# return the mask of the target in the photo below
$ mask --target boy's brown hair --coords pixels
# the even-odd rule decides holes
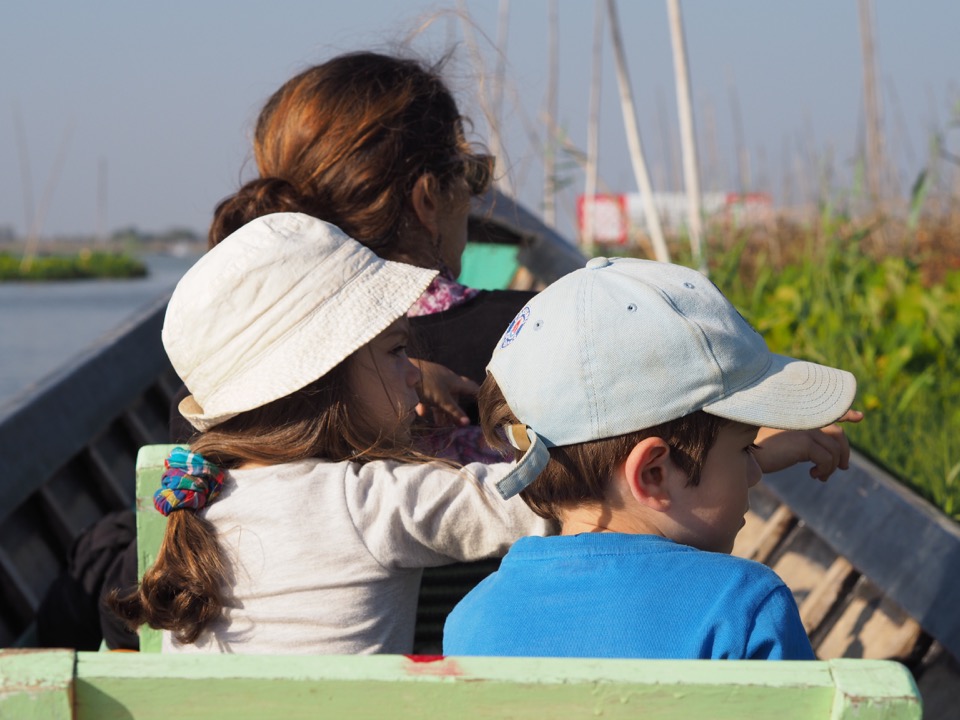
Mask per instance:
[[[617,466],[625,460],[635,445],[646,438],[660,437],[669,445],[671,460],[689,475],[689,485],[697,485],[708,452],[715,442],[720,430],[729,421],[699,410],[686,416],[652,427],[609,438],[549,448],[550,461],[534,482],[519,493],[530,508],[541,517],[560,521],[562,510],[589,503],[605,502],[607,486]],[[506,426],[521,423],[511,409],[494,377],[489,373],[481,386],[478,397],[481,424],[485,438],[492,447],[503,452],[511,452],[518,461],[524,453],[511,446],[502,429]]]

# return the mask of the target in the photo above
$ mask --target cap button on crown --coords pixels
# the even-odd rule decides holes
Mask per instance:
[[[585,267],[589,269],[599,269],[607,266],[611,264],[610,258],[602,257],[593,257],[586,263]]]

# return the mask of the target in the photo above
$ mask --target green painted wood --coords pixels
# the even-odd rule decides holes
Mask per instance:
[[[71,650],[20,650],[6,649],[0,651],[0,719],[42,718],[56,720],[72,718],[72,692],[75,664],[75,652]]]
[[[518,245],[508,244],[471,242],[466,245],[461,262],[461,272],[458,279],[463,284],[473,288],[490,290],[507,288],[520,266],[517,259]]]
[[[837,659],[829,661],[836,690],[832,718],[882,717],[888,720],[906,720],[923,717],[919,692],[912,677],[904,668],[901,674],[890,672],[887,666],[894,663],[886,662],[882,665],[875,662],[852,659]]]
[[[816,662],[601,660],[539,658],[448,658],[422,663],[403,656],[218,656],[75,652],[70,650],[0,651],[0,718],[48,718],[52,720],[145,720],[282,717],[286,720],[321,717],[358,719],[390,717],[398,720],[456,716],[458,720],[510,718],[592,718],[664,720],[698,717],[720,720],[759,717],[795,720],[920,720],[922,707],[911,677],[904,667],[892,661],[844,660]]]
[[[169,453],[176,445],[159,444],[142,446],[137,454],[136,471],[136,498],[138,577],[142,577],[145,571],[154,563],[162,541],[167,519],[154,509],[153,502],[153,494],[157,490],[164,467],[164,461]],[[139,630],[141,652],[150,653],[159,653],[161,649],[162,632],[143,625]]]
[[[808,719],[920,719],[920,704],[907,669],[894,662],[857,660],[816,662],[595,660],[535,658],[448,658],[431,662],[416,662],[403,656],[184,656],[78,653],[76,692],[77,718],[107,720],[125,718],[256,718],[279,715],[288,720],[299,718],[423,718],[456,716],[460,720],[475,718],[637,718],[660,720],[696,717],[738,720],[745,717],[775,717],[779,720]]]

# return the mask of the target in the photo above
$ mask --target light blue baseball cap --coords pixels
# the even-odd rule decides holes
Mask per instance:
[[[695,270],[672,264],[629,258],[593,258],[581,269],[562,277],[529,301],[504,333],[487,368],[499,385],[510,408],[525,427],[509,434],[513,444],[526,452],[514,470],[497,485],[502,496],[509,497],[531,484],[550,458],[547,448],[603,439],[652,427],[699,411],[751,425],[785,429],[814,429],[835,422],[852,406],[857,382],[849,372],[772,353],[764,341],[710,280]]]

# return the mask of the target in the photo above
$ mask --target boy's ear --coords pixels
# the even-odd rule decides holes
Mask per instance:
[[[670,506],[670,485],[667,481],[671,473],[677,470],[670,457],[670,447],[662,438],[652,437],[642,440],[634,446],[624,462],[624,473],[626,482],[632,496],[639,503],[659,512],[667,511]]]
[[[433,175],[423,174],[416,181],[413,187],[411,195],[412,206],[420,223],[429,233],[431,237],[436,237],[439,233],[439,224],[438,219],[439,205],[437,195],[436,180]]]

